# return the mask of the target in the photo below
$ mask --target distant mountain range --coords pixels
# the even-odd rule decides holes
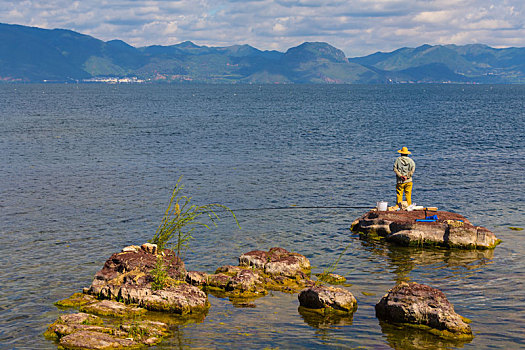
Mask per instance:
[[[403,48],[387,53],[379,52],[365,57],[347,58],[341,50],[322,42],[306,42],[285,52],[271,51],[262,51],[248,45],[237,45],[226,47],[198,46],[189,41],[170,46],[152,46],[135,48],[120,40],[104,41],[69,30],[56,29],[52,30],[16,25],[0,24],[0,82],[87,82],[172,83],[188,82],[205,83],[339,83],[362,84],[403,83],[525,83],[525,48],[496,49],[485,45],[440,45],[436,46],[426,45],[415,48]]]

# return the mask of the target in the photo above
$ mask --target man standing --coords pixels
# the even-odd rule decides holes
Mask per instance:
[[[396,159],[393,169],[396,174],[397,179],[396,186],[396,200],[397,206],[401,207],[401,203],[403,199],[403,193],[405,193],[407,203],[410,205],[412,204],[411,198],[412,188],[413,187],[412,176],[415,170],[415,162],[408,156],[412,153],[405,147],[401,147],[403,149],[396,151],[402,155]]]

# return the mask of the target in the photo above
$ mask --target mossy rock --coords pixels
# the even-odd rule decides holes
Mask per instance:
[[[287,278],[278,276],[278,277],[267,278],[266,282],[265,287],[269,290],[277,291],[294,294],[299,292],[305,288],[314,284],[314,282],[308,279],[299,279]]]
[[[125,304],[110,300],[103,300],[96,303],[85,305],[80,307],[80,311],[97,315],[104,316],[109,316],[121,318],[128,317],[133,317],[143,315],[148,311],[146,309],[130,305]]]
[[[97,302],[98,300],[93,296],[82,293],[75,293],[68,298],[55,302],[55,305],[59,307],[74,307],[78,308],[79,307]]]
[[[488,246],[484,246],[473,244],[454,244],[449,242],[443,243],[445,242],[438,242],[431,240],[424,239],[417,241],[411,241],[403,245],[409,247],[418,248],[422,247],[431,248],[443,248],[447,249],[470,250],[480,250],[493,249],[500,244],[503,240],[496,239],[493,244]],[[389,241],[388,236],[385,240]],[[399,244],[399,240],[397,243]]]
[[[468,340],[473,338],[472,330],[465,318],[455,312],[453,305],[450,303],[443,292],[427,285],[414,282],[406,283],[402,282],[390,289],[375,306],[376,313],[376,317],[381,321],[408,326],[424,330],[443,338],[458,339]]]
[[[398,324],[403,327],[407,327],[411,328],[420,329],[435,335],[439,337],[444,339],[457,340],[461,340],[465,341],[472,340],[475,336],[471,333],[466,332],[464,333],[454,333],[447,330],[441,330],[425,325],[419,324],[403,323]]]
[[[453,349],[463,348],[467,344],[473,340],[471,339],[445,338],[439,335],[434,334],[427,329],[423,329],[422,327],[413,327],[408,325],[398,324],[394,324],[382,321],[379,322],[380,327],[386,341],[392,349],[404,349],[408,350],[425,349]]]
[[[198,306],[194,306],[173,304],[169,304],[162,301],[157,301],[152,299],[145,301],[143,306],[148,310],[159,312],[166,312],[175,313],[179,315],[197,314],[207,312],[207,311],[211,305],[207,300],[203,305]]]
[[[65,314],[60,316],[57,321],[50,325],[44,333],[45,338],[58,339],[62,337],[76,332],[82,330],[101,332],[110,334],[114,333],[113,329],[109,328],[103,326],[103,320],[97,316],[84,313],[75,313],[71,314]]]
[[[132,349],[141,347],[143,345],[130,339],[120,338],[109,334],[91,331],[82,330],[68,335],[61,338],[59,343],[61,348],[78,350],[79,349],[95,349],[104,350],[125,349]]]
[[[134,341],[149,345],[155,345],[161,342],[162,338],[169,335],[169,329],[168,325],[162,322],[147,320],[137,320],[135,321],[121,324],[120,329],[126,333],[128,338],[132,338]]]
[[[238,305],[247,304],[257,299],[265,296],[268,294],[268,290],[262,290],[256,293],[254,292],[244,292],[233,290],[235,291],[227,291],[223,289],[216,287],[204,287],[204,291],[212,295],[217,298],[228,298],[234,305]]]
[[[199,313],[194,313],[181,315],[179,314],[160,311],[150,311],[149,309],[147,313],[144,317],[145,320],[164,323],[170,326],[179,326],[191,324],[202,323],[205,319],[207,315],[209,308]]]
[[[58,340],[65,336],[81,331],[88,331],[92,332],[103,333],[113,335],[117,333],[121,333],[123,336],[122,332],[117,332],[114,328],[101,326],[92,325],[72,324],[65,324],[57,321],[49,326],[44,335],[47,338],[51,339]]]
[[[170,334],[169,327],[166,323],[157,321],[142,319],[137,319],[119,324],[110,323],[109,325],[104,325],[102,319],[97,316],[84,313],[76,313],[63,315],[54,323],[50,325],[44,334],[45,337],[59,342],[59,347],[69,349],[108,349],[136,348],[145,345],[151,346],[160,343],[162,339]]]

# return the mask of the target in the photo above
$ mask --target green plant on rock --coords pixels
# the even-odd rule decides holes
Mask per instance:
[[[328,267],[324,269],[322,273],[318,275],[318,279],[315,283],[315,285],[320,285],[324,281],[328,281],[328,282],[332,280],[331,274],[336,270],[337,266],[340,261],[342,257],[349,248],[351,244],[352,243],[349,243],[334,262]]]
[[[164,263],[164,260],[162,255],[157,255],[157,260],[155,266],[153,270],[151,270],[151,274],[153,278],[152,287],[153,290],[159,290],[165,288],[167,285],[168,275],[167,268]]]
[[[147,336],[148,336],[148,332],[146,328],[141,326],[138,322],[134,321],[133,321],[128,330],[128,336],[136,340],[139,340]]]
[[[191,203],[192,198],[181,194],[183,187],[181,183],[182,176],[177,182],[171,196],[169,203],[162,220],[153,238],[149,242],[157,244],[160,254],[170,244],[180,259],[182,250],[189,248],[189,241],[193,238],[192,233],[198,227],[204,227],[209,228],[208,224],[199,220],[204,216],[216,227],[219,220],[218,212],[222,212],[226,211],[231,213],[237,225],[240,228],[239,224],[233,211],[224,205],[212,203],[213,204],[199,205]]]

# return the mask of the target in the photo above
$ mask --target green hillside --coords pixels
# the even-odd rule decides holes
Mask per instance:
[[[198,46],[189,41],[169,46],[156,45],[136,48],[120,40],[104,41],[69,30],[57,29],[52,30],[9,24],[0,24],[0,82],[108,82],[127,81],[147,83],[258,83],[313,84],[428,83],[452,82],[459,83],[525,83],[525,48],[496,49],[483,45],[440,45],[436,46],[426,45],[415,48],[403,48],[387,53],[379,52],[365,57],[347,58],[343,52],[327,43],[319,42],[307,42],[283,52],[260,50],[248,45],[236,45],[225,47]]]

